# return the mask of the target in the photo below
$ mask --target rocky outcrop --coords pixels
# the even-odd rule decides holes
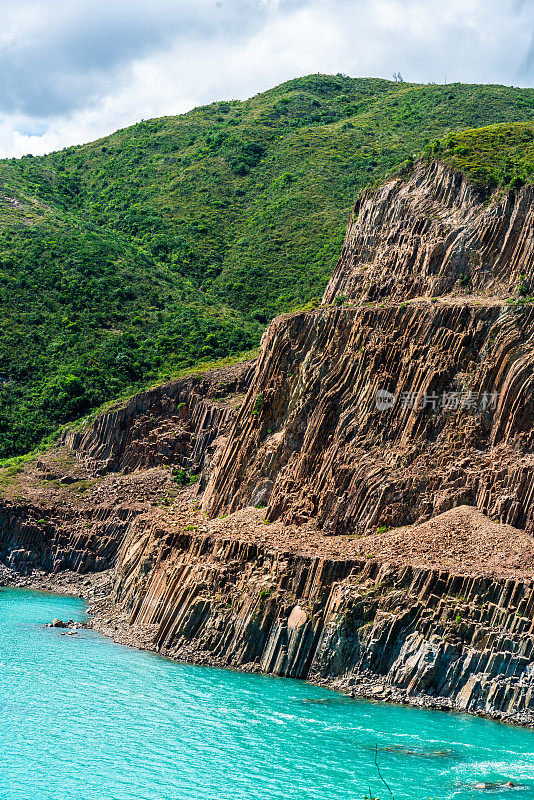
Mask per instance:
[[[277,548],[271,540],[265,544],[183,532],[170,534],[157,526],[133,526],[121,552],[115,592],[116,603],[130,614],[130,622],[153,631],[153,646],[159,651],[178,658],[316,680],[372,697],[419,703],[440,708],[454,708],[534,724],[534,580],[522,578],[496,579],[474,574],[455,575],[444,569],[376,562],[365,558],[337,559],[310,556]]]
[[[243,362],[233,366],[190,376],[146,391],[127,402],[99,416],[86,428],[65,430],[56,450],[30,463],[22,478],[21,492],[7,490],[0,506],[0,562],[22,574],[43,569],[55,574],[67,570],[82,573],[109,569],[115,564],[118,552],[131,525],[139,516],[153,513],[159,503],[169,503],[180,489],[169,467],[183,467],[187,478],[194,476],[201,491],[209,475],[212,457],[234,419],[251,376],[252,362]]]
[[[234,419],[235,411],[247,389],[252,371],[252,362],[243,362],[233,366],[185,377],[140,393],[127,402],[100,415],[90,425],[79,430],[67,428],[60,443],[72,449],[95,473],[126,472],[163,465],[178,465],[195,474],[202,470],[208,454],[212,453],[214,440],[223,434]]]
[[[115,562],[117,552],[130,522],[136,515],[134,509],[101,509],[99,514],[93,509],[91,515],[70,512],[50,518],[36,518],[35,509],[29,505],[15,505],[0,508],[0,559],[4,564],[22,574],[28,574],[37,568],[52,572],[58,572],[66,569],[81,573],[109,569]]]
[[[118,551],[132,522],[140,515],[150,510],[155,499],[164,497],[168,489],[170,478],[169,472],[154,470],[143,475],[142,490],[134,498],[121,496],[121,485],[109,486],[103,493],[101,486],[96,485],[81,496],[69,496],[68,487],[78,484],[67,484],[61,495],[44,499],[30,495],[25,498],[4,499],[0,505],[0,562],[23,575],[31,574],[35,570],[44,570],[51,573],[58,573],[68,570],[83,573],[106,570],[115,565]],[[34,481],[39,473],[33,473]]]
[[[112,607],[106,606],[107,621],[127,617],[130,630],[143,630],[142,645],[181,658],[322,681],[369,696],[468,710],[534,725],[534,383],[534,306],[505,301],[519,284],[527,292],[532,278],[533,187],[486,197],[440,164],[418,165],[409,176],[394,178],[359,199],[340,262],[324,296],[327,306],[274,319],[266,331],[257,363],[185,379],[148,391],[97,418],[91,426],[64,434],[63,445],[77,456],[68,481],[94,481],[81,500],[68,499],[60,459],[27,479],[25,494],[13,486],[0,514],[0,558],[11,567],[86,570],[116,566]],[[200,475],[198,495],[173,481],[173,465]],[[40,479],[43,486],[40,501],[26,501]],[[51,484],[60,492],[52,505]]]
[[[449,294],[454,288],[496,294],[501,297],[515,292],[521,283],[530,294],[533,290],[532,269],[534,257],[534,186],[526,186],[519,190],[499,190],[488,196],[463,177],[438,162],[420,162],[406,177],[395,176],[376,188],[364,191],[358,199],[348,229],[342,254],[323,298],[324,303],[330,303],[339,295],[361,300],[396,299],[400,301],[419,296],[431,297]]]
[[[144,392],[126,403],[99,416],[85,428],[65,431],[56,450],[29,463],[24,472],[15,479],[6,476],[7,487],[0,505],[0,561],[23,575],[36,570],[45,570],[55,574],[67,570],[84,573],[109,569],[115,564],[117,553],[133,521],[140,515],[152,513],[159,503],[169,503],[180,489],[169,467],[181,467],[186,471],[185,480],[196,477],[200,491],[209,476],[212,457],[234,419],[251,375],[251,362],[244,362],[233,366],[187,377]]]
[[[268,505],[267,517],[291,523],[313,519],[332,533],[361,533],[378,528],[411,524],[463,503],[474,504],[491,517],[530,531],[534,530],[534,461],[532,452],[534,415],[534,309],[530,306],[519,307],[496,303],[485,306],[450,300],[438,303],[392,304],[383,307],[329,308],[275,319],[267,331],[252,386],[204,496],[204,506],[213,517],[259,501]]]

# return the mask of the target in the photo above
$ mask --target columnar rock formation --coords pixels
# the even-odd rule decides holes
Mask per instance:
[[[534,661],[534,582],[523,574],[498,578],[477,574],[470,568],[463,576],[432,566],[377,562],[373,557],[332,558],[287,550],[270,537],[265,544],[211,534],[171,533],[156,522],[153,526],[133,525],[120,554],[115,601],[130,614],[130,623],[152,627],[154,648],[174,657],[268,672],[279,675],[337,682],[338,687],[355,688],[361,694],[382,698],[425,702],[436,707],[463,709],[534,724],[532,665]],[[461,508],[459,518],[453,512],[443,515],[442,526],[463,526],[468,532],[467,548],[480,540],[488,547],[495,545],[494,531],[486,529],[485,517],[469,508]],[[524,566],[534,569],[534,542],[519,531],[507,530],[523,546]],[[500,558],[504,561],[509,547],[500,540]],[[430,544],[435,533],[416,532]]]
[[[389,527],[415,522],[463,503],[475,504],[488,515],[515,526],[534,530],[534,479],[532,445],[534,414],[534,313],[531,306],[516,307],[500,303],[479,306],[462,300],[449,300],[438,303],[390,304],[383,307],[327,308],[274,320],[267,331],[254,381],[206,492],[203,505],[213,516],[260,502],[268,504],[267,517],[291,523],[313,519],[334,533],[362,533],[383,525]],[[379,391],[388,391],[383,405]]]
[[[5,503],[0,510],[0,561],[24,575],[37,568],[56,573],[66,569],[82,573],[108,569],[115,563],[117,552],[131,522],[139,512],[139,507],[93,506],[78,508],[53,508],[44,510],[29,503]],[[44,513],[44,517],[38,515]]]
[[[529,284],[534,260],[534,187],[527,186],[517,192],[497,192],[489,199],[442,165],[420,163],[407,178],[399,177],[363,194],[357,204],[339,263],[325,293],[325,301],[390,297],[403,302],[364,303],[276,318],[268,328],[252,386],[206,492],[203,506],[214,515],[252,503],[268,503],[268,518],[294,522],[313,518],[332,532],[364,532],[376,527],[412,523],[462,503],[470,503],[502,521],[533,531],[534,316],[530,305],[506,304],[505,297],[520,281]],[[500,292],[499,300],[473,291]],[[426,300],[405,302],[424,293]]]
[[[276,318],[265,333],[258,361],[221,373],[189,378],[144,393],[96,419],[90,427],[65,434],[62,445],[75,451],[78,474],[95,482],[81,500],[51,499],[48,478],[38,504],[11,491],[0,515],[0,557],[18,568],[85,569],[115,565],[114,609],[127,614],[132,625],[150,629],[153,648],[178,657],[330,682],[372,696],[423,702],[486,713],[534,724],[534,496],[534,310],[530,302],[516,302],[531,287],[534,250],[534,188],[484,195],[437,162],[417,165],[410,175],[393,178],[359,198],[342,255],[320,308]],[[201,476],[195,496],[173,484],[173,466]]]
[[[519,190],[501,190],[489,196],[439,162],[420,162],[407,177],[396,176],[376,189],[364,191],[356,204],[348,229],[342,254],[324,295],[323,301],[330,304],[340,293],[359,300],[395,299],[402,300],[424,295],[428,297],[448,294],[455,288],[469,288],[476,292],[492,292],[500,296],[513,291],[522,283],[532,292],[532,267],[534,263],[534,186],[527,186]]]
[[[59,443],[60,450],[31,462],[25,473],[14,479],[8,477],[4,500],[0,505],[0,560],[25,574],[36,568],[57,572],[66,569],[83,572],[112,568],[129,526],[138,516],[150,513],[156,503],[169,502],[179,489],[173,478],[172,467],[181,467],[202,487],[207,480],[214,450],[224,439],[242,399],[251,371],[250,362],[195,375],[148,390],[98,417],[92,424],[64,432]]]
[[[252,367],[251,362],[243,362],[234,366],[185,377],[135,395],[131,400],[97,417],[93,424],[79,430],[69,429],[63,434],[61,442],[75,451],[95,473],[102,473],[114,471],[128,472],[153,466],[176,464],[198,474],[201,470],[215,438],[227,429],[248,385]]]

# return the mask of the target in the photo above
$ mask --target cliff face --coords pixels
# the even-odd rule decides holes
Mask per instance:
[[[483,198],[460,177],[436,164],[418,165],[408,178],[396,178],[360,198],[339,265],[324,295],[327,303],[344,294],[358,301],[280,317],[266,331],[257,363],[186,379],[149,391],[98,418],[89,428],[65,434],[62,444],[74,464],[62,471],[60,452],[32,469],[5,493],[0,516],[0,558],[21,570],[34,568],[87,570],[116,565],[113,599],[104,616],[125,615],[132,630],[143,628],[153,649],[182,658],[323,681],[367,695],[481,712],[534,725],[534,305],[507,303],[503,296],[532,280],[533,187]],[[198,489],[182,488],[173,481],[173,465],[200,475]],[[90,484],[76,500],[68,490],[81,482]]]
[[[329,303],[340,294],[363,301],[384,298],[403,300],[419,296],[437,296],[450,293],[455,287],[468,287],[476,292],[492,292],[500,296],[515,291],[519,284],[525,282],[527,290],[532,293],[531,270],[534,258],[534,187],[527,186],[518,191],[502,191],[489,198],[462,177],[438,162],[418,164],[407,178],[399,177],[389,180],[377,189],[364,192],[358,200],[347,233],[342,254],[322,301]]]
[[[0,562],[24,575],[30,574],[37,569],[53,573],[70,570],[80,573],[105,570],[115,566],[118,551],[131,524],[139,515],[149,512],[171,492],[175,491],[170,471],[162,469],[147,470],[134,478],[116,476],[94,479],[91,474],[72,464],[71,454],[61,449],[58,453],[48,454],[29,466],[23,475],[6,488],[0,506]]]
[[[517,307],[496,303],[481,305],[453,299],[435,303],[393,304],[383,307],[329,308],[274,320],[266,333],[254,380],[204,497],[204,507],[213,515],[230,512],[249,504],[268,503],[267,517],[291,523],[312,519],[332,533],[363,533],[379,526],[391,527],[416,522],[466,502],[477,506],[488,515],[515,526],[534,530],[534,509],[531,499],[534,486],[533,460],[534,314],[531,306]],[[386,390],[384,409],[380,391]]]
[[[72,508],[41,509],[32,503],[3,504],[0,510],[0,561],[23,575],[30,574],[37,568],[56,573],[65,570],[83,573],[108,569],[115,563],[117,552],[130,523],[136,517],[136,510],[132,508],[103,507],[86,509]]]
[[[237,365],[177,380],[142,393],[121,406],[101,415],[85,429],[66,431],[55,450],[30,463],[21,474],[5,476],[4,496],[0,506],[0,561],[24,574],[38,568],[56,573],[67,569],[82,573],[111,568],[116,562],[117,554],[131,525],[139,516],[150,515],[161,503],[171,503],[181,487],[174,481],[172,467],[181,467],[197,478],[200,491],[208,477],[214,453],[233,422],[251,374],[251,362],[244,362]]]
[[[243,362],[234,366],[186,377],[149,390],[135,396],[128,402],[97,417],[93,424],[82,430],[67,430],[59,443],[75,451],[92,471],[102,474],[106,472],[127,472],[150,467],[175,464],[196,473],[201,471],[214,440],[228,428],[248,386],[252,371],[252,362]]]
[[[170,533],[163,524],[133,526],[120,554],[115,601],[130,614],[130,623],[151,628],[155,649],[178,658],[269,672],[273,674],[324,681],[369,696],[486,713],[520,722],[534,722],[533,691],[534,638],[533,634],[534,584],[526,575],[498,579],[473,573],[461,576],[440,568],[384,563],[367,558],[329,558],[285,549],[269,534],[262,542],[211,534]],[[462,525],[473,525],[473,509],[465,509]],[[534,544],[526,557],[530,570],[534,565]],[[473,537],[483,538],[483,533],[474,525]]]

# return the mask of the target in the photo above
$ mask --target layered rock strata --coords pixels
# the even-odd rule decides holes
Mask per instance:
[[[259,359],[227,373],[187,378],[150,391],[105,414],[87,428],[65,434],[63,442],[76,463],[61,475],[61,458],[26,472],[4,494],[0,534],[0,557],[12,567],[87,570],[116,566],[113,594],[104,609],[111,633],[126,616],[130,631],[143,630],[143,645],[176,657],[322,681],[376,697],[452,707],[534,725],[534,551],[530,544],[534,526],[534,306],[507,302],[519,283],[524,294],[532,278],[532,187],[486,197],[440,164],[429,164],[361,195],[339,265],[326,291],[324,307],[275,319],[265,334]],[[173,465],[200,475],[198,495],[173,483]],[[82,498],[72,499],[72,487],[85,482]]]
[[[93,423],[79,430],[67,429],[60,443],[75,451],[92,471],[101,474],[108,472],[126,472],[158,466],[175,464],[197,474],[201,471],[215,439],[223,434],[233,420],[235,411],[248,387],[252,371],[252,362],[243,362],[233,366],[185,377],[140,393],[127,402],[97,417]]]
[[[357,201],[348,229],[342,254],[324,296],[324,302],[330,303],[340,294],[365,301],[389,297],[400,301],[419,296],[431,297],[447,294],[456,288],[482,293],[490,292],[502,296],[514,291],[521,283],[530,294],[533,290],[532,267],[534,259],[534,186],[526,186],[519,190],[500,190],[489,196],[439,162],[420,162],[407,177],[395,176],[377,188],[364,191]]]
[[[273,320],[267,332],[253,382],[204,497],[204,508],[214,516],[251,504],[268,504],[267,517],[291,523],[313,520],[330,532],[352,534],[417,522],[463,503],[475,505],[491,517],[520,528],[534,531],[534,461],[532,452],[534,413],[534,308],[512,306],[502,303],[480,305],[461,299],[436,303],[390,304],[383,307],[326,308]]]

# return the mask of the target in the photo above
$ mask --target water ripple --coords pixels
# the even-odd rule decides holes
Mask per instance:
[[[377,745],[381,770],[399,800],[424,800],[433,796],[445,800],[463,800],[478,795],[475,783],[514,781],[522,798],[534,798],[534,732],[469,717],[356,701],[300,682],[185,665],[116,645],[90,632],[68,637],[41,625],[54,617],[83,619],[84,606],[75,599],[18,590],[0,590],[0,709],[2,734],[0,800],[362,800],[370,788],[377,796],[387,796],[374,768],[374,750]],[[511,798],[510,791],[500,787],[490,790],[492,799]]]

